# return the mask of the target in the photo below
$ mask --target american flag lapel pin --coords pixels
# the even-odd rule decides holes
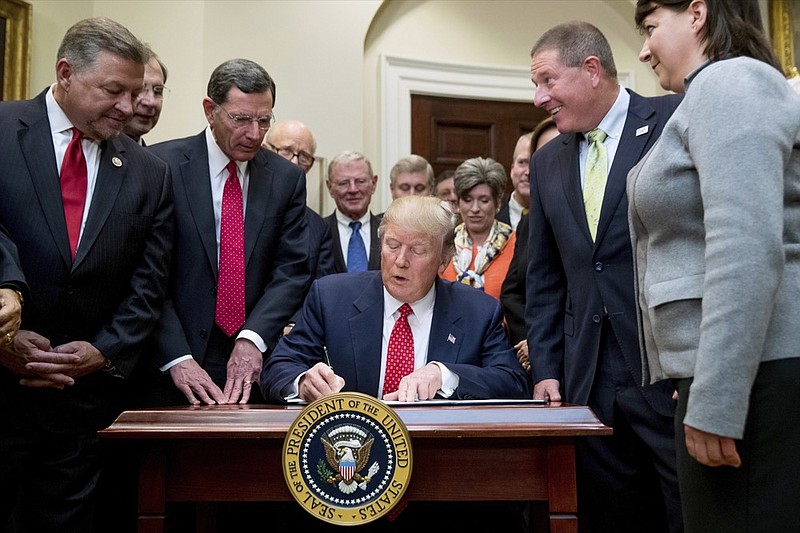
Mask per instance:
[[[448,336],[447,341],[452,344],[455,344],[456,339],[452,334],[448,334]]]

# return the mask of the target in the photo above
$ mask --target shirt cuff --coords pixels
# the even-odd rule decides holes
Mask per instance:
[[[192,354],[187,354],[177,358],[160,367],[159,370],[162,372],[167,372],[171,368],[181,362],[192,358]]]
[[[261,336],[257,333],[255,331],[243,329],[237,336],[237,340],[240,339],[245,339],[251,341],[262,353],[266,353],[267,347]]]
[[[282,392],[282,395],[285,401],[289,402],[290,401],[299,399],[299,382],[302,377],[307,373],[303,372],[296,377],[294,381],[286,386]]]
[[[439,367],[442,375],[442,387],[437,393],[444,398],[450,398],[454,393],[459,384],[459,376],[447,368],[444,364],[437,361],[433,361],[429,364],[434,364]]]

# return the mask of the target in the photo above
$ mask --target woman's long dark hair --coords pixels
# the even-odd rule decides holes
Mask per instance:
[[[761,14],[757,0],[705,0],[707,7],[707,18],[701,36],[705,45],[705,54],[712,61],[742,56],[750,57],[765,62],[783,73],[780,63],[764,32]],[[683,12],[688,8],[692,0],[638,0],[635,15],[635,23],[639,29],[647,16],[661,6],[676,12]]]

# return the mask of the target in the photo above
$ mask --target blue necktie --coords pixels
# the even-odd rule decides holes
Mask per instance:
[[[348,245],[347,268],[347,272],[362,272],[367,271],[368,263],[366,250],[360,231],[362,224],[359,220],[348,223],[352,231]]]

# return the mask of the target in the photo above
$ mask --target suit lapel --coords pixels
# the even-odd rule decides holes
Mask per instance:
[[[378,230],[381,220],[380,218],[374,215],[370,214],[370,249],[368,261],[368,266],[369,270],[380,270],[380,259],[381,249],[380,240],[378,237]]]
[[[628,171],[637,163],[644,153],[649,139],[655,130],[657,115],[651,105],[643,98],[631,92],[628,112],[623,130],[609,175],[604,195],[600,218],[598,224],[597,243],[600,243],[625,193]]]
[[[24,125],[19,131],[18,136],[22,153],[25,158],[34,188],[36,192],[46,221],[54,241],[66,265],[71,266],[72,262],[60,188],[58,172],[56,163],[52,137],[45,107],[44,92],[35,100],[36,110],[28,117],[20,117]]]
[[[464,331],[461,326],[462,318],[457,305],[452,301],[451,286],[436,278],[436,295],[428,347],[427,361],[438,361],[444,363],[457,363],[458,356],[464,337]]]
[[[334,259],[334,268],[335,272],[342,273],[347,271],[342,252],[340,237],[338,229],[338,223],[335,211],[331,215],[325,218],[325,220],[330,229]]]
[[[205,133],[203,132],[195,138],[195,142],[185,155],[185,159],[180,163],[180,176],[173,179],[179,179],[186,195],[190,210],[213,273],[217,276],[218,270],[216,232],[210,182],[210,171],[208,165],[208,154],[205,142]]]
[[[589,245],[593,245],[587,222],[580,177],[579,156],[579,145],[580,133],[565,135],[564,145],[559,155],[561,177],[564,193],[571,212],[582,235]]]
[[[383,288],[380,275],[375,275],[369,285],[353,304],[357,311],[349,320],[349,326],[356,372],[356,382],[351,389],[365,392],[377,398],[380,376],[383,322]]]
[[[273,172],[269,169],[267,159],[262,151],[259,151],[249,165],[249,181],[246,214],[245,219],[245,264],[248,264],[253,252],[260,231],[263,225],[267,206],[267,199],[273,197],[271,190],[274,185]]]
[[[127,174],[128,162],[124,156],[125,151],[118,139],[112,139],[101,144],[100,161],[95,186],[85,226],[78,247],[73,268],[74,269],[85,259],[99,235],[114,206],[122,184]]]

